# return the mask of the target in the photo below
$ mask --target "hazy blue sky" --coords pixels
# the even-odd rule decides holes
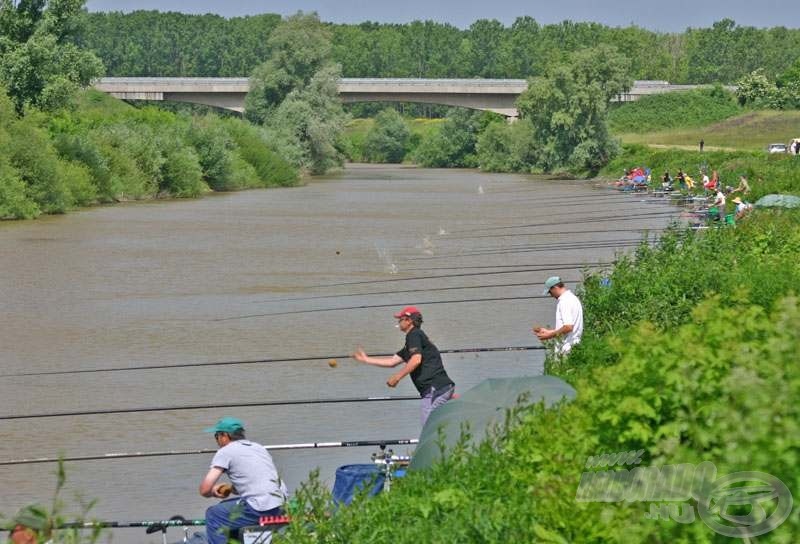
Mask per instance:
[[[90,11],[129,11],[140,9],[194,13],[216,13],[227,17],[261,13],[291,14],[298,10],[317,11],[324,21],[351,23],[369,20],[383,22],[406,22],[418,19],[429,19],[450,23],[463,28],[480,18],[494,18],[509,25],[517,16],[530,15],[541,23],[553,23],[568,19],[578,21],[595,21],[614,26],[625,26],[631,23],[647,28],[665,31],[681,31],[688,27],[710,26],[713,22],[728,17],[743,25],[800,27],[800,0],[529,0],[486,0],[480,1],[446,0],[144,0],[88,0],[87,5]]]

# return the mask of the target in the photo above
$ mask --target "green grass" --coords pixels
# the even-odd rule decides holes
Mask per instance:
[[[700,127],[738,115],[742,110],[732,94],[721,88],[703,88],[690,91],[681,91],[645,96],[635,102],[614,106],[609,113],[609,125],[612,131],[619,133],[647,134],[655,130],[676,129],[691,127]]]
[[[765,151],[769,143],[788,143],[791,139],[800,137],[800,111],[783,111],[761,110],[759,111],[749,111],[721,121],[702,126],[674,128],[668,130],[648,132],[643,134],[630,132],[617,132],[616,135],[622,139],[623,143],[632,143],[650,145],[685,146],[696,150],[701,138],[708,149],[719,148],[742,149]]]

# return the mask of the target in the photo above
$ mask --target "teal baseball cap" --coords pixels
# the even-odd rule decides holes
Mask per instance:
[[[232,433],[236,431],[243,430],[244,428],[242,421],[234,417],[223,417],[212,427],[205,429],[204,432],[212,433],[221,432]]]
[[[35,531],[42,531],[47,527],[49,517],[47,511],[41,506],[36,504],[26,506],[19,510],[15,516],[11,518],[5,528],[9,531],[18,526],[29,528]]]
[[[547,279],[544,284],[545,288],[542,294],[547,295],[551,288],[562,282],[561,278],[558,276],[552,276]]]

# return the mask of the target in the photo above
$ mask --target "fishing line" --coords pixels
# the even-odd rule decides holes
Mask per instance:
[[[388,278],[377,280],[364,280],[352,282],[345,282],[329,284],[321,284],[307,287],[309,288],[324,288],[383,283],[403,281],[409,281],[448,278],[504,274],[511,274],[532,272],[558,270],[566,269],[567,266],[585,267],[594,266],[594,263],[572,263],[555,265],[543,263],[544,268],[528,268],[520,270],[508,271],[474,272],[453,274],[444,274],[428,276],[417,276],[406,278]],[[614,263],[608,263],[602,262],[598,265],[609,265]]]
[[[591,233],[596,234],[632,232],[664,231],[670,227],[659,227],[647,228],[637,227],[635,228],[629,228],[593,230],[559,231],[523,233],[490,234],[466,236],[448,236],[441,240],[464,240],[490,238],[499,238],[521,236],[565,235]]]
[[[32,372],[0,375],[0,378],[80,374],[93,373],[150,370],[236,365],[316,361],[335,359],[346,359],[352,356],[348,355],[336,355],[286,358],[269,358],[249,360],[185,363],[168,365],[150,365],[135,367],[119,367],[73,370]],[[454,354],[519,351],[538,350],[546,349],[542,346],[504,346],[506,347],[470,348],[459,348],[440,350],[441,354]],[[395,353],[383,353],[376,356],[391,356]]]
[[[481,256],[503,255],[519,253],[526,253],[562,251],[571,251],[585,249],[624,248],[639,246],[643,241],[635,241],[637,242],[622,243],[618,242],[610,243],[598,243],[570,245],[566,245],[555,247],[542,247],[532,246],[529,248],[515,248],[491,250],[454,254],[438,255],[415,258],[409,258],[410,261],[425,261],[436,260],[446,258],[457,258]]]
[[[269,317],[304,314],[317,313],[336,311],[344,311],[381,308],[391,308],[399,306],[399,302],[398,303],[384,304],[363,305],[346,307],[326,308],[303,310],[297,310],[257,314],[252,314],[222,318],[212,319],[211,322],[222,322],[263,317]],[[539,295],[536,296],[500,297],[435,301],[414,302],[409,303],[415,305],[427,305],[450,304],[480,302],[487,302],[552,298],[548,295]]]
[[[138,413],[149,412],[163,412],[209,409],[256,407],[325,404],[350,403],[381,402],[418,400],[420,396],[374,396],[372,397],[333,398],[266,401],[255,402],[185,405],[162,407],[144,407],[79,411],[68,411],[14,415],[6,415],[0,416],[0,420],[9,420],[82,416]]]
[[[192,455],[217,453],[218,448],[214,449],[178,450],[143,452],[125,452],[67,457],[51,457],[29,458],[6,460],[0,460],[0,466],[5,466],[44,463],[85,461],[136,458]],[[377,440],[305,443],[268,445],[263,446],[269,451],[286,450],[334,448],[343,447],[355,447],[397,445],[412,445],[420,443],[418,439],[393,439],[389,440]]]
[[[405,271],[445,270],[476,269],[518,268],[523,267],[536,266],[535,263],[522,263],[524,264],[512,265],[463,265],[447,267],[443,266],[437,266],[405,269]],[[559,268],[558,269],[568,270],[573,269],[583,269],[591,267],[601,267],[615,264],[612,262],[598,262],[596,263],[587,263],[583,265]],[[557,270],[554,268],[550,270]]]
[[[628,220],[635,220],[648,217],[671,216],[679,215],[680,212],[672,211],[667,211],[663,212],[645,212],[637,214],[632,214],[592,217],[585,219],[572,220],[559,222],[551,222],[504,226],[492,227],[487,227],[457,231],[456,234],[461,233],[480,232],[498,230],[503,230],[517,228],[546,227],[560,225],[568,225],[592,223],[615,220],[621,221]]]
[[[530,286],[536,282],[524,282],[522,283],[488,284],[473,286],[462,286],[414,289],[360,293],[336,294],[291,298],[256,301],[252,303],[296,302],[323,299],[366,296],[385,295],[401,294],[421,292],[431,292],[457,290],[474,289],[509,287],[521,287]],[[582,281],[582,279],[565,279],[564,282],[575,283]]]

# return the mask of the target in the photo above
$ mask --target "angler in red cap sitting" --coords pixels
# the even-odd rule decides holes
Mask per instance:
[[[386,384],[393,389],[401,379],[409,374],[422,399],[422,413],[421,418],[423,426],[433,410],[447,402],[453,395],[455,385],[445,371],[439,350],[421,329],[422,315],[416,307],[410,305],[394,315],[398,322],[399,329],[406,334],[405,346],[393,356],[373,357],[369,356],[359,347],[352,356],[360,362],[383,367],[395,367],[404,363],[403,368],[388,379]]]

